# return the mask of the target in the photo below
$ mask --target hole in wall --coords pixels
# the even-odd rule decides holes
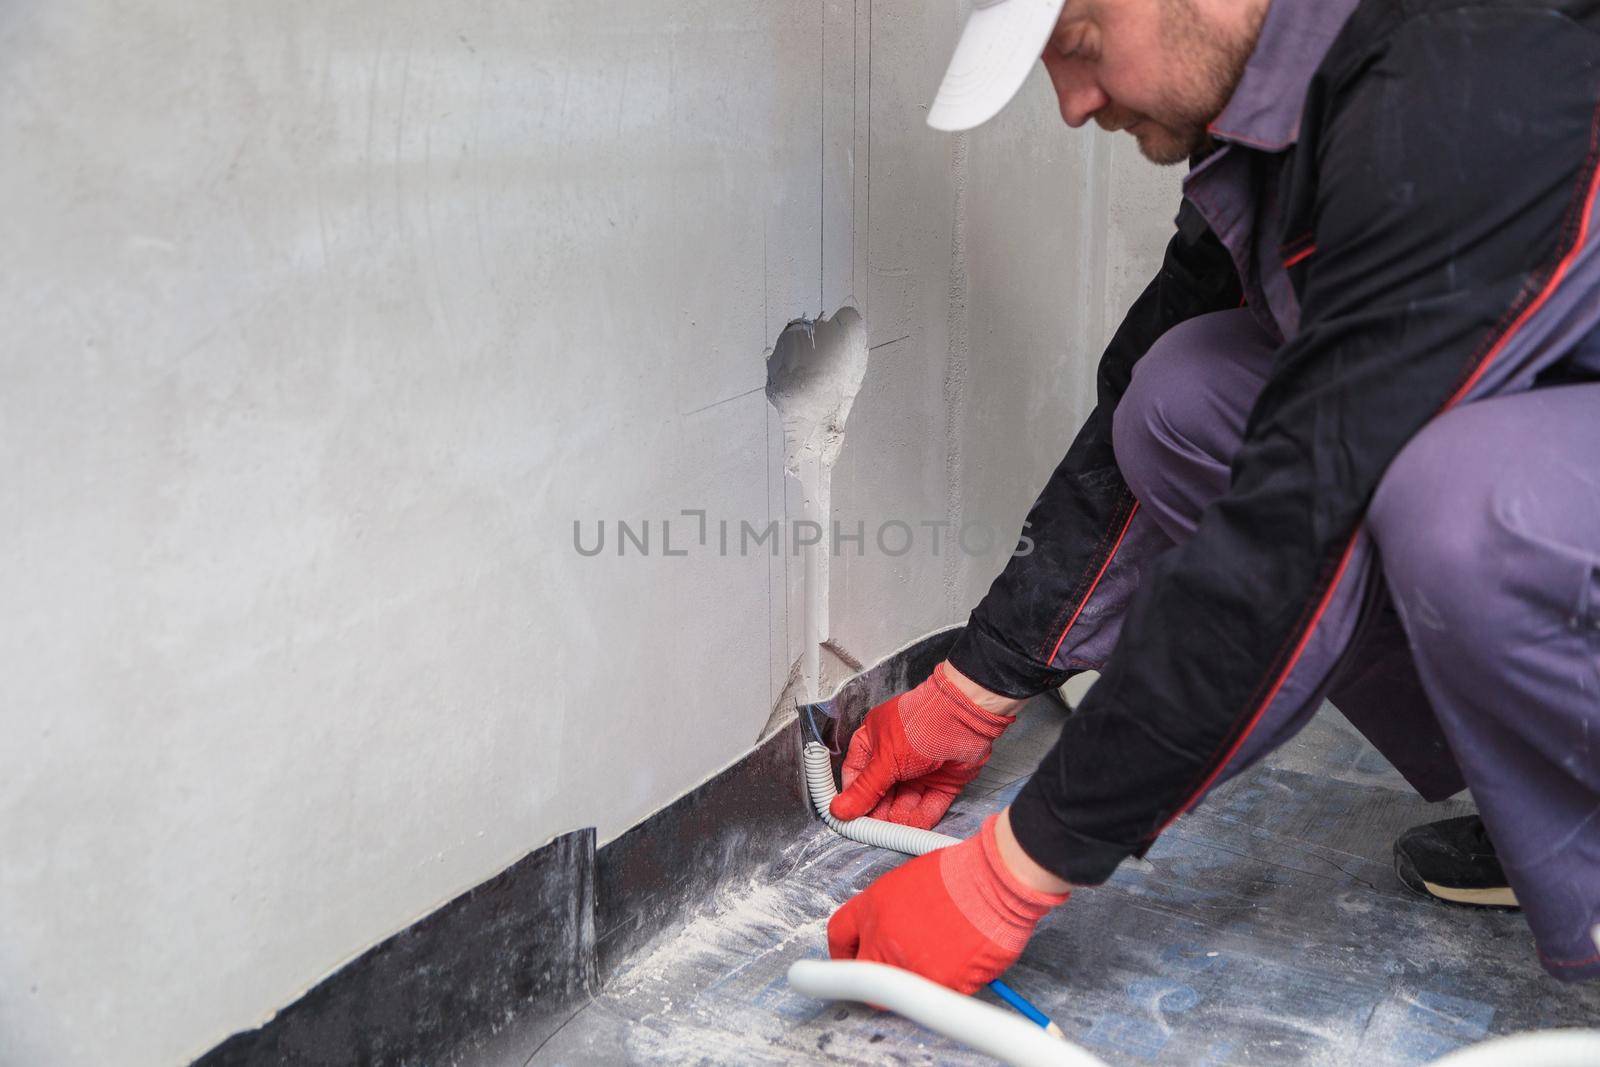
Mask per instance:
[[[842,445],[846,421],[864,379],[868,355],[864,322],[855,308],[845,307],[829,318],[792,322],[783,330],[767,360],[766,395],[781,417],[785,441],[785,467],[807,486],[836,461]]]
[[[844,307],[828,318],[791,322],[781,333],[768,356],[766,394],[778,416],[784,443],[784,470],[799,492],[785,494],[785,526],[808,522],[825,531],[831,530],[831,473],[843,447],[849,415],[864,380],[869,357],[865,323],[856,308]],[[785,553],[788,586],[801,595],[790,602],[789,639],[782,658],[792,664],[761,737],[783,726],[793,715],[796,702],[815,700],[850,675],[860,662],[829,639],[829,566],[828,537],[819,544],[809,546],[798,556]]]

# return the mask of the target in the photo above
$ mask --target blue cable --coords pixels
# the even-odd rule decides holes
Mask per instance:
[[[1052,1020],[1025,998],[1001,980],[997,979],[989,983],[989,988],[1001,999],[1025,1017],[1042,1028],[1049,1030],[1055,1026]]]

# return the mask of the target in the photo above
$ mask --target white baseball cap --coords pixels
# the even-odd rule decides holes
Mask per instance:
[[[996,115],[1017,92],[1041,55],[1059,19],[1066,0],[973,0],[974,9],[967,21],[928,116],[928,124],[937,130],[958,131],[976,127]]]

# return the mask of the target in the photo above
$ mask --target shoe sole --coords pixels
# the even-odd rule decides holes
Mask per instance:
[[[1473,889],[1443,886],[1424,880],[1423,884],[1428,894],[1444,901],[1470,906],[1519,908],[1520,905],[1511,886]]]
[[[1467,888],[1446,886],[1430,882],[1422,878],[1409,858],[1397,849],[1395,855],[1395,872],[1404,886],[1417,894],[1428,896],[1447,903],[1473,907],[1519,909],[1520,905],[1510,887]]]

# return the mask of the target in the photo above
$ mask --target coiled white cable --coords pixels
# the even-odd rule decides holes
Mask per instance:
[[[915,856],[958,843],[960,839],[932,831],[865,817],[846,822],[835,818],[828,808],[837,794],[829,753],[825,746],[813,741],[805,745],[803,759],[809,794],[817,813],[831,829],[850,840]]]

